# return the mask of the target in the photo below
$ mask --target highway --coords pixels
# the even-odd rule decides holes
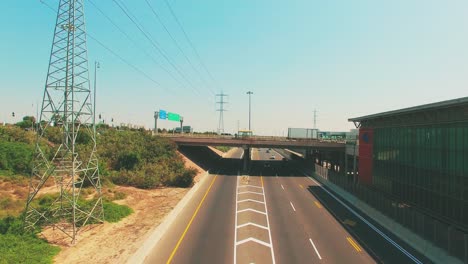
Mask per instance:
[[[201,184],[200,188],[147,257],[144,263],[377,263],[430,263],[405,244],[403,251],[369,226],[366,219],[361,219],[351,212],[352,208],[348,208],[339,202],[313,179],[304,175],[292,162],[284,161],[282,156],[274,150],[262,149],[253,149],[251,166],[249,175],[239,175],[241,150],[230,151],[215,170]],[[393,241],[401,242],[393,237]]]

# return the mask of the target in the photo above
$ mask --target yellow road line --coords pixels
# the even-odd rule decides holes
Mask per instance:
[[[218,176],[215,176],[212,181],[206,192],[203,197],[194,213],[188,224],[177,243],[169,258],[166,263],[167,264],[171,263],[172,260],[187,232],[190,227],[200,208],[209,192],[217,177]]]
[[[304,188],[303,185],[299,184],[300,188]]]
[[[347,238],[348,242],[354,247],[357,252],[361,252],[362,250],[352,238],[348,237]]]
[[[318,201],[314,201],[315,205],[319,208],[322,208],[322,206]]]
[[[261,180],[262,188],[264,186],[263,181],[263,176],[261,176]]]

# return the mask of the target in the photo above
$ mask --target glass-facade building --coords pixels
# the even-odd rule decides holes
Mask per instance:
[[[468,229],[468,97],[458,99],[357,118],[349,119],[366,131],[364,143],[371,144],[371,158],[364,160],[360,160],[360,166],[371,169],[362,172],[369,184],[411,206],[415,206],[428,214],[466,230]],[[370,141],[368,134],[373,136]]]

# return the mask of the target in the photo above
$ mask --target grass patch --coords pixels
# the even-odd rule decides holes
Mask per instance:
[[[25,206],[25,202],[20,200],[15,200],[8,197],[4,197],[6,198],[0,198],[0,219],[7,216],[12,215],[16,216],[18,215],[24,210]]]
[[[32,235],[3,234],[0,234],[0,264],[13,263],[52,263],[53,257],[59,253],[60,249],[59,247],[49,245],[47,242]]]
[[[133,211],[130,207],[123,205],[116,204],[111,202],[103,202],[104,214],[105,221],[112,223],[118,222],[119,221],[125,217],[133,213]]]
[[[22,227],[22,218],[9,216],[0,220],[0,264],[7,263],[52,263],[53,258],[60,250],[60,248],[55,246],[50,245],[44,240],[40,239],[34,234],[28,233],[24,233]]]
[[[215,146],[215,148],[223,152],[228,152],[231,148],[232,150],[232,147],[224,146]]]

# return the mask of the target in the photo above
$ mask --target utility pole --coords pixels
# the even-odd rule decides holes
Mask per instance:
[[[224,98],[228,96],[228,95],[221,92],[222,93],[218,94],[215,95],[217,100],[216,102],[217,106],[219,103],[219,107],[216,111],[220,112],[219,113],[218,132],[218,134],[224,133],[224,118],[223,113],[226,111],[228,111],[223,107],[228,103]]]
[[[183,136],[183,117],[180,117],[179,121],[180,121],[181,136],[182,134]]]
[[[154,112],[155,126],[154,124],[155,128],[155,134],[158,134],[157,123],[158,118],[159,114],[159,112],[157,111]]]
[[[249,130],[251,130],[251,95],[254,93],[250,91],[247,92],[247,93],[249,96]]]
[[[313,128],[316,129],[316,109],[314,109],[314,119]]]
[[[54,27],[54,34],[48,70],[38,124],[38,136],[32,162],[32,168],[24,220],[24,226],[26,230],[34,231],[37,224],[41,222],[51,226],[56,230],[60,230],[75,243],[78,232],[90,222],[103,222],[104,218],[103,212],[101,186],[98,164],[96,138],[94,131],[94,109],[91,94],[88,66],[83,0],[59,0],[56,23]],[[37,203],[37,195],[46,182],[55,183],[58,192],[57,196],[51,204],[45,208]],[[80,156],[75,143],[79,133],[90,135],[92,148],[89,154],[84,157]],[[62,136],[61,143],[46,147],[43,143],[44,137],[52,124],[57,126]],[[82,205],[81,189],[85,184],[91,188],[85,194],[95,198],[85,206]],[[52,155],[44,155],[49,152],[49,147]]]

